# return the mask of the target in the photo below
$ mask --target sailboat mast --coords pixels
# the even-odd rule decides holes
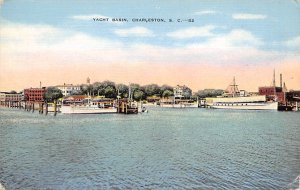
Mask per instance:
[[[128,97],[129,100],[131,100],[131,84],[129,83]]]
[[[234,98],[236,94],[236,90],[235,87],[236,89],[235,77],[233,79],[233,96]]]

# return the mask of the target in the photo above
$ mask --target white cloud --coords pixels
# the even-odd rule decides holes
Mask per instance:
[[[134,28],[121,29],[117,29],[113,32],[117,35],[121,37],[135,36],[140,37],[149,37],[154,36],[153,32],[150,30],[144,27],[132,27]]]
[[[50,39],[53,37],[57,38],[59,36],[63,34],[64,33],[60,30],[54,27],[47,25],[36,25],[16,24],[3,24],[1,28],[0,29],[1,39],[17,41],[21,40],[24,41],[30,41],[45,40]],[[47,38],[44,37],[47,36]]]
[[[285,40],[284,45],[286,45],[287,47],[294,48],[300,48],[300,36],[298,36],[294,38],[286,41]]]
[[[211,10],[202,10],[204,11],[200,11],[193,13],[196,15],[212,15],[217,14],[217,11]]]
[[[179,46],[168,47],[141,43],[133,44],[132,43],[124,44],[118,40],[114,40],[101,37],[96,37],[83,33],[72,31],[65,32],[64,30],[50,26],[40,25],[5,24],[0,28],[1,36],[1,49],[0,53],[1,61],[1,68],[9,68],[20,69],[46,67],[48,66],[54,68],[63,65],[74,65],[74,67],[93,67],[100,64],[117,64],[121,62],[123,64],[136,64],[146,62],[156,64],[164,64],[168,63],[175,64],[182,64],[186,63],[195,64],[234,64],[251,63],[255,64],[271,60],[277,60],[281,55],[280,53],[261,50],[259,48],[264,42],[252,34],[251,32],[239,29],[233,30],[225,34],[219,35],[213,35],[204,42],[190,44]],[[141,35],[140,31],[144,31],[142,35],[149,35],[148,30],[133,29],[131,28],[130,32],[121,31],[120,35]]]
[[[239,29],[235,29],[230,32],[230,33],[219,36],[215,38],[211,39],[211,42],[214,42],[214,44],[219,44],[219,46],[228,47],[257,47],[263,45],[263,44],[262,40],[253,35],[251,32],[245,30]]]
[[[172,38],[181,39],[191,38],[198,37],[204,37],[213,36],[212,30],[216,28],[216,26],[210,25],[205,25],[207,26],[199,27],[192,27],[184,29],[181,29],[173,32],[167,33],[167,36]]]
[[[239,13],[238,13],[237,14],[233,14],[232,17],[233,19],[242,20],[251,20],[264,19],[268,17],[266,15],[256,14]]]

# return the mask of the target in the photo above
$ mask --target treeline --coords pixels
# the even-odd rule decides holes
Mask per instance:
[[[218,89],[203,89],[205,90],[200,90],[194,94],[200,98],[212,97],[221,96],[223,94],[224,90]]]
[[[117,84],[111,81],[107,80],[102,82],[96,82],[92,84],[84,84],[80,85],[80,90],[76,91],[73,91],[71,95],[86,95],[88,94],[94,96],[104,96],[108,98],[117,98],[118,96],[121,98],[128,98],[129,94],[129,85],[123,84]],[[135,83],[131,83],[130,86],[131,94],[133,99],[138,101],[147,99],[147,97],[152,97],[154,96],[162,98],[167,98],[173,96],[173,87],[165,84],[165,85],[160,86],[156,84],[140,85]],[[222,95],[224,91],[220,89],[206,89],[198,91],[192,95],[192,91],[189,87],[185,86],[183,88],[183,94],[184,98],[193,98],[200,97],[198,98],[214,97]],[[60,98],[63,96],[61,91],[55,87],[48,87],[44,97],[45,101],[51,102],[56,99]],[[11,93],[16,93],[16,91],[11,91]]]
[[[129,85],[123,84],[117,84],[111,81],[105,81],[101,82],[96,82],[92,84],[88,85],[86,84],[82,84],[81,87],[80,91],[73,92],[72,94],[75,95],[83,95],[85,94],[104,96],[108,98],[117,98],[118,95],[121,98],[128,98],[129,94]],[[168,85],[164,85],[160,86],[156,84],[140,85],[135,83],[131,83],[130,86],[131,93],[134,100],[144,100],[148,97],[152,97],[154,96],[163,98],[167,98],[174,95],[173,92],[173,87]],[[192,91],[190,88],[186,87],[184,96],[188,98],[192,96]]]

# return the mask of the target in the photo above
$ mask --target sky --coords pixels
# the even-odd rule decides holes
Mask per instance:
[[[31,87],[38,87],[41,80],[43,86],[51,86],[65,83],[80,84],[85,83],[87,77],[91,78],[91,82],[109,80],[126,84],[132,83],[151,84],[187,85],[195,91],[207,88],[225,89],[235,76],[239,88],[251,91],[257,91],[259,86],[268,86],[272,83],[273,70],[275,69],[277,85],[279,85],[279,74],[282,73],[288,89],[300,90],[300,0],[223,0],[189,0],[185,1],[173,0],[125,1],[118,0],[102,1],[66,0],[62,1],[54,0],[0,0],[0,91],[19,90]],[[164,22],[144,22],[140,20],[151,19],[164,19]],[[126,19],[127,21],[113,21],[113,19]]]

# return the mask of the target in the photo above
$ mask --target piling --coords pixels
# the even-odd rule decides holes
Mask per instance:
[[[41,114],[43,114],[44,108],[44,103],[41,103]]]
[[[48,113],[48,104],[49,103],[45,102],[45,115],[49,114]]]
[[[54,100],[54,116],[56,116],[57,112],[57,100]]]

